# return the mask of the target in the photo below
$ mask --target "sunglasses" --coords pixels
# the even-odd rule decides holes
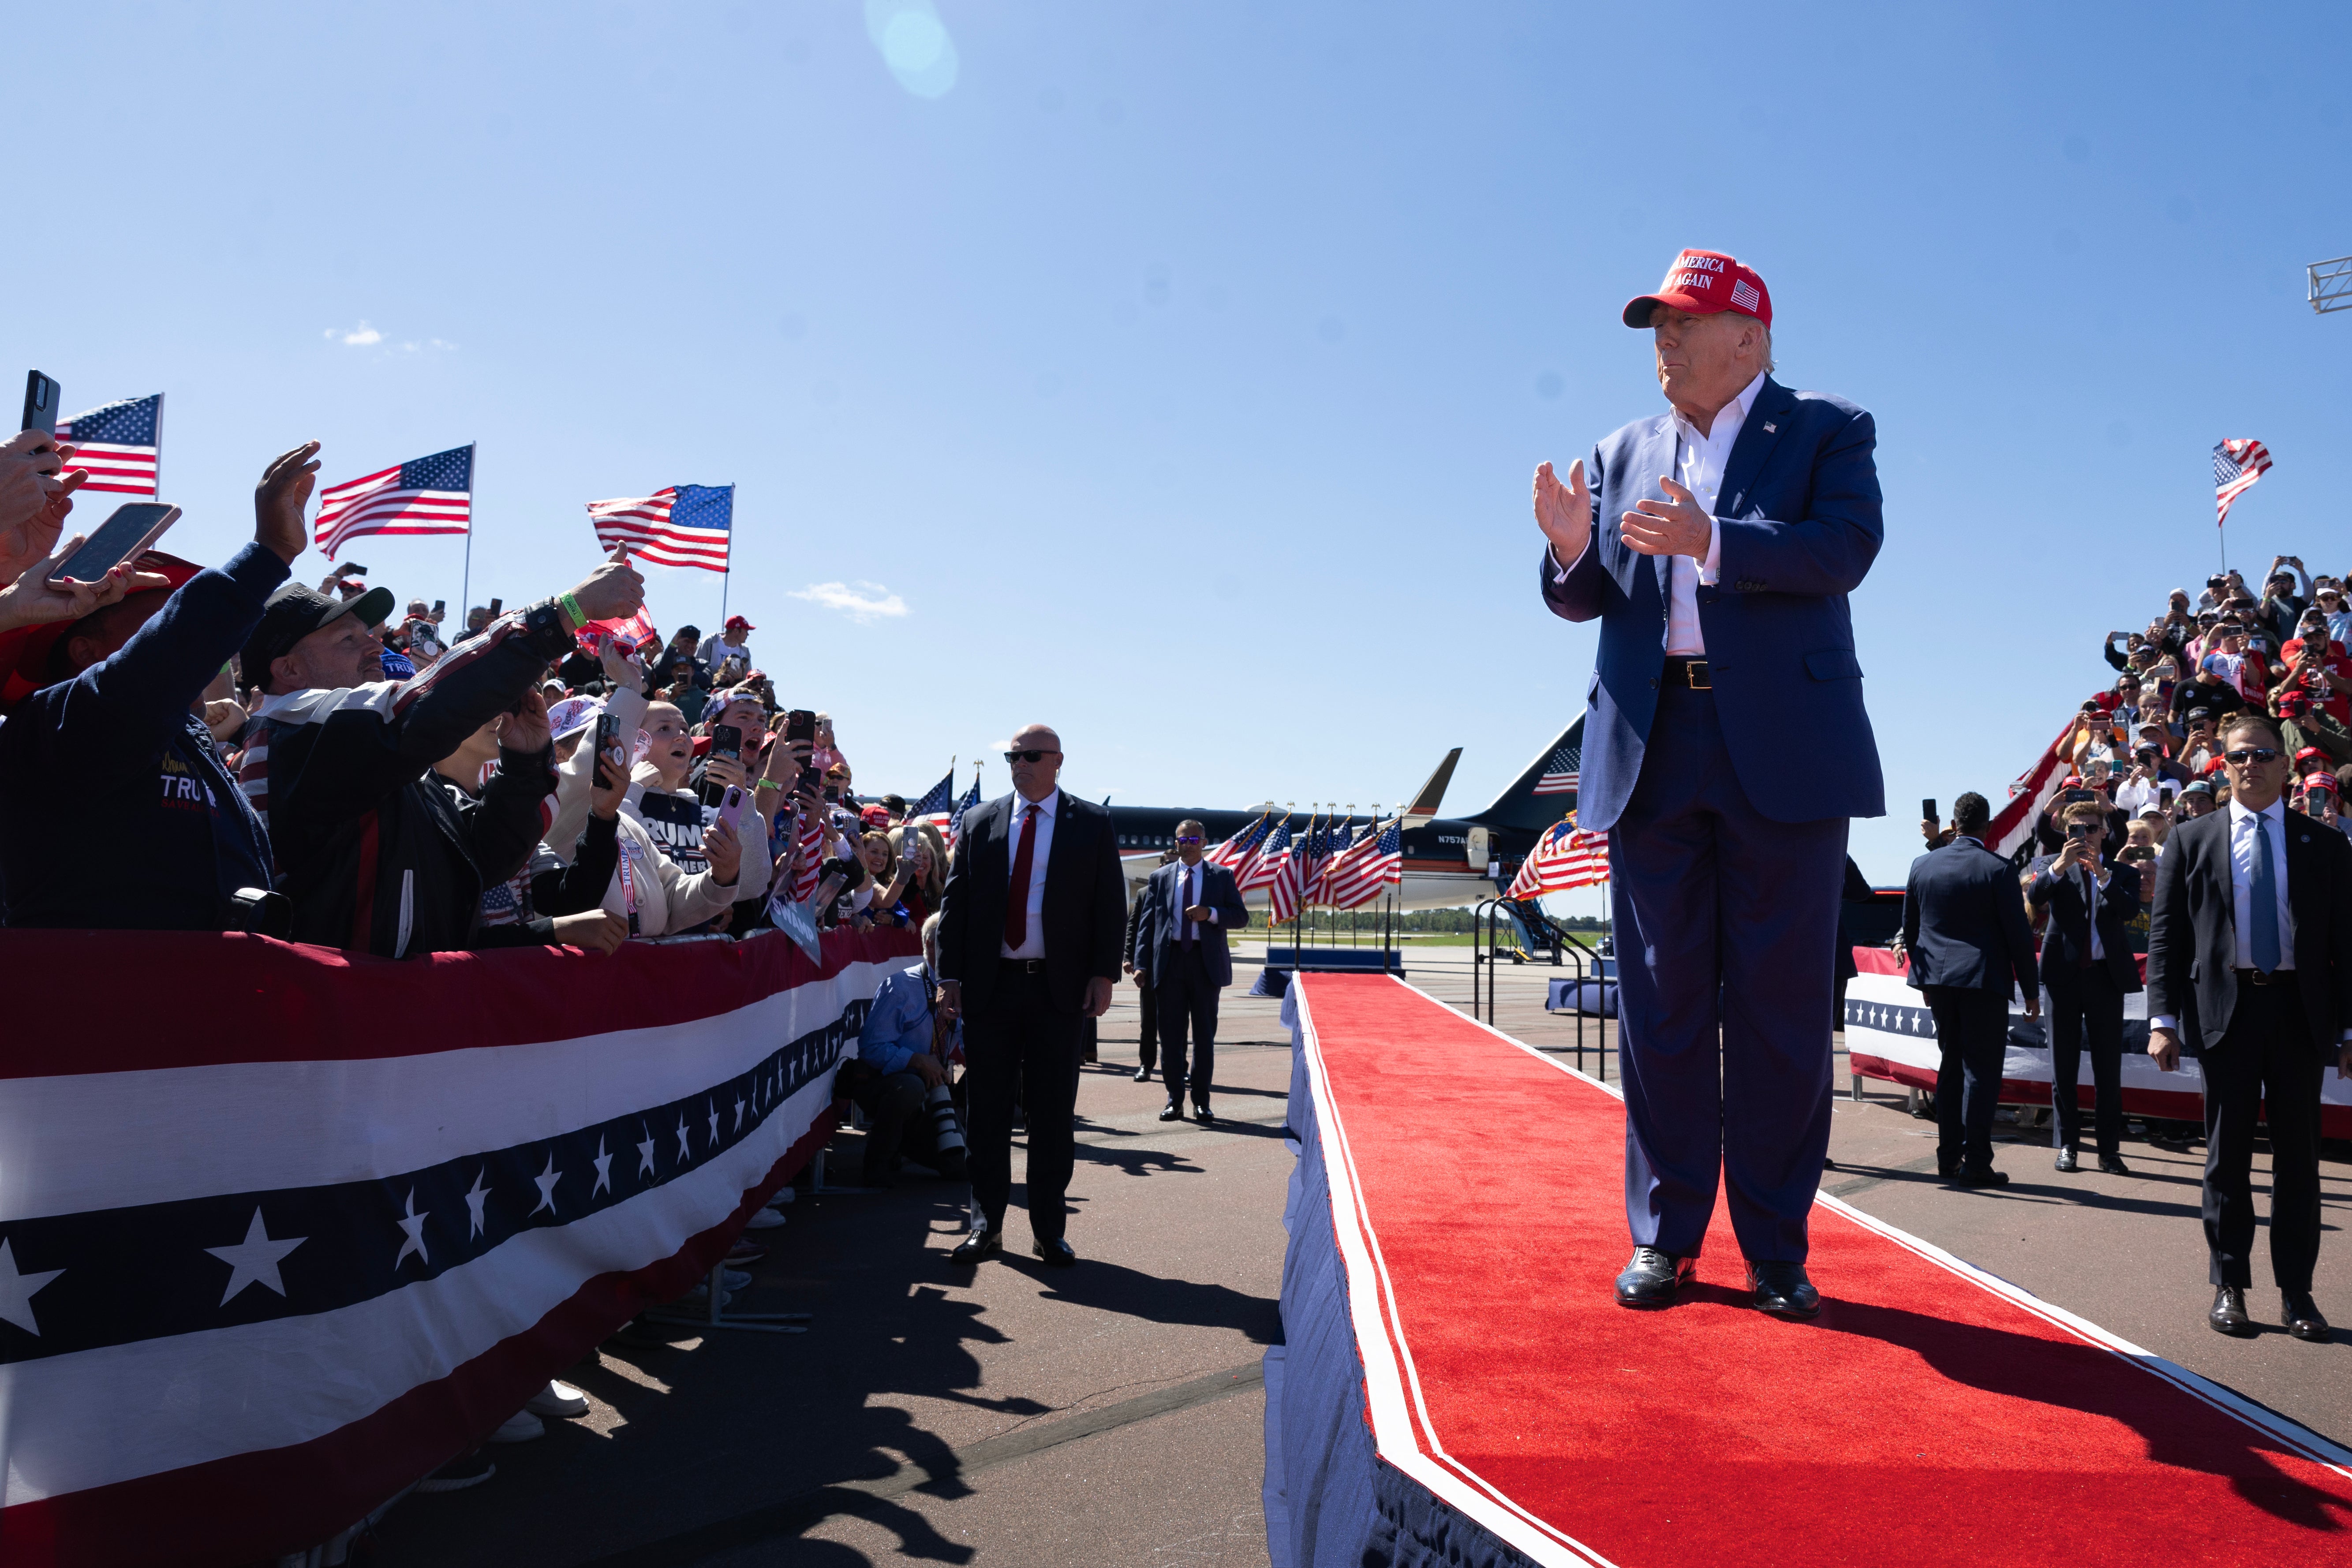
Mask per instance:
[[[2241,747],[2223,752],[2224,758],[2231,764],[2241,766],[2267,764],[2275,760],[2283,754],[2277,750],[2267,747]]]
[[[1202,837],[1198,835],[1182,835],[1175,838],[1174,842],[1179,845],[1198,845],[1204,841]]]
[[[1016,750],[1009,750],[1004,753],[1006,763],[1023,762],[1034,764],[1048,757],[1060,756],[1059,751],[1037,748]]]

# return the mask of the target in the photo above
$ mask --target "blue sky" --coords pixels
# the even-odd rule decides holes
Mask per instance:
[[[1143,804],[1397,800],[1459,743],[1454,809],[1481,805],[1572,715],[1595,635],[1550,618],[1535,595],[1528,474],[1659,406],[1643,338],[1616,319],[1685,244],[1737,252],[1772,287],[1782,380],[1853,397],[1878,416],[1888,538],[1854,612],[1894,813],[1854,829],[1864,871],[1899,880],[1919,796],[2000,791],[2105,674],[2095,645],[2217,560],[2207,452],[2224,435],[2263,438],[2278,465],[2237,508],[2231,561],[2258,567],[2278,549],[2352,568],[2341,512],[2352,315],[2315,319],[2303,303],[2304,263],[2352,251],[2341,144],[2347,20],[2336,8],[1421,5],[828,4],[760,5],[78,6],[76,38],[19,71],[17,125],[58,148],[37,231],[10,248],[7,350],[62,380],[67,407],[166,391],[165,496],[187,508],[173,548],[215,559],[250,533],[249,486],[268,455],[309,435],[325,441],[330,482],[470,440],[480,443],[473,598],[522,601],[573,582],[595,559],[582,503],[687,481],[739,485],[736,607],[790,701],[833,710],[863,787],[919,789],[1034,716],[1063,727],[1073,789]],[[395,591],[458,601],[459,540],[354,545]],[[716,577],[656,572],[656,619],[716,624]]]

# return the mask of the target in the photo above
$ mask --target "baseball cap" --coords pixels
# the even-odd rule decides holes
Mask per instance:
[[[1622,316],[1626,326],[1644,329],[1651,326],[1651,308],[1658,304],[1696,314],[1712,314],[1732,309],[1754,318],[1769,328],[1772,322],[1772,311],[1768,289],[1759,275],[1727,254],[1687,248],[1676,256],[1657,292],[1629,300]]]
[[[593,724],[604,708],[604,701],[594,697],[567,697],[548,708],[547,717],[552,738],[559,742]]]
[[[724,630],[730,631],[740,629],[746,632],[750,632],[758,630],[746,618],[739,614],[728,618],[724,623]]]
[[[2302,779],[2303,788],[2307,790],[2320,789],[2333,793],[2338,790],[2338,783],[2333,773],[2324,768],[2319,768],[2307,773]]]
[[[2200,779],[2190,783],[2181,789],[2179,793],[2183,796],[2194,794],[2210,798],[2214,792],[2211,786],[2206,779]]]
[[[305,637],[346,616],[355,616],[362,625],[373,626],[387,621],[395,604],[392,591],[379,586],[350,601],[337,601],[303,584],[289,581],[268,597],[259,624],[241,652],[241,667],[248,685],[268,685],[268,670],[276,658],[285,655]]]

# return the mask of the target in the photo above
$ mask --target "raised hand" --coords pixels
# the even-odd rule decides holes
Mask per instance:
[[[632,779],[625,748],[616,745],[604,751],[600,763],[592,769],[592,814],[606,821],[615,820],[631,786]]]
[[[290,565],[310,544],[304,512],[316,483],[320,444],[313,440],[278,456],[268,467],[255,492],[256,541]]]
[[[66,538],[50,554],[25,568],[14,582],[0,591],[0,630],[32,624],[76,621],[131,593],[170,589],[170,581],[159,574],[136,572],[130,562],[121,563],[93,583],[57,579],[56,574],[86,540],[79,534]]]
[[[535,686],[524,694],[516,709],[499,715],[495,720],[497,739],[501,748],[521,755],[531,755],[546,750],[552,743],[551,732],[548,723],[545,698]]]
[[[702,844],[716,880],[721,886],[732,886],[738,880],[741,852],[741,840],[725,821],[714,821],[704,831]]]
[[[644,579],[629,563],[626,544],[615,548],[612,555],[572,591],[589,621],[615,619],[634,614],[644,603]]]
[[[1713,532],[1712,519],[1691,491],[1669,476],[1661,476],[1661,486],[1667,492],[1668,500],[1643,499],[1621,518],[1621,537],[1629,549],[1649,556],[1685,556],[1703,560],[1708,552]]]
[[[1539,527],[1550,543],[1555,559],[1562,569],[1572,566],[1584,551],[1591,538],[1592,520],[1592,501],[1581,459],[1572,461],[1566,484],[1561,483],[1549,460],[1538,465],[1534,481],[1534,512]]]
[[[622,652],[614,638],[605,635],[602,640],[599,651],[600,661],[609,685],[617,685],[640,694],[644,691],[646,676],[643,666],[632,656]]]

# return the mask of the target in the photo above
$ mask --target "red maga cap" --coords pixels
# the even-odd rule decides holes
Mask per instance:
[[[1685,248],[1675,259],[1657,291],[1630,300],[1622,313],[1625,325],[1639,329],[1650,328],[1652,308],[1661,304],[1695,314],[1711,314],[1731,309],[1754,318],[1769,328],[1773,319],[1769,291],[1757,273],[1727,254]]]

